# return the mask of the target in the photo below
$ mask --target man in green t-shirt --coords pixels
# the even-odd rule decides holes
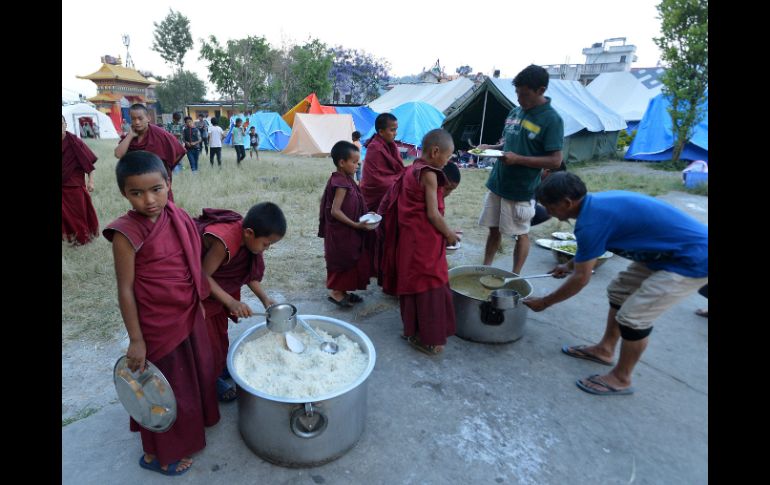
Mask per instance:
[[[547,71],[540,66],[530,65],[519,73],[513,80],[517,95],[519,106],[512,109],[506,118],[501,141],[498,145],[479,145],[480,149],[502,149],[504,153],[496,162],[486,184],[488,190],[478,225],[490,228],[485,248],[484,265],[491,265],[501,240],[501,233],[516,240],[513,255],[513,272],[519,275],[529,253],[530,243],[529,239],[530,221],[535,213],[534,192],[540,181],[542,169],[558,170],[562,161],[563,131],[563,120],[551,105],[551,99],[544,96],[550,80]]]

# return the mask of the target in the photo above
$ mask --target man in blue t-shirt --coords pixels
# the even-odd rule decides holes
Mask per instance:
[[[708,228],[682,211],[650,196],[624,191],[612,191],[589,194],[583,181],[571,172],[552,173],[537,189],[536,198],[554,216],[563,221],[574,217],[577,252],[572,260],[551,270],[555,277],[562,278],[571,272],[571,276],[556,290],[542,298],[534,297],[523,300],[527,306],[537,312],[573,296],[588,284],[598,257],[608,250],[633,262],[610,283],[607,289],[610,304],[605,332],[600,342],[592,346],[566,346],[561,349],[565,354],[614,367],[608,374],[577,380],[578,387],[587,392],[600,395],[632,394],[631,374],[647,345],[654,320],[672,306],[708,282]],[[622,338],[618,364],[612,363],[617,343]]]

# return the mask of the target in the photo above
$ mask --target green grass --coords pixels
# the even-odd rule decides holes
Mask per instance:
[[[223,147],[223,169],[211,168],[205,153],[199,160],[200,172],[194,176],[188,169],[174,176],[173,189],[176,203],[194,217],[205,207],[232,209],[243,214],[255,203],[271,200],[281,206],[289,223],[285,238],[265,252],[266,269],[263,284],[268,294],[279,292],[288,299],[325,293],[325,262],[323,256],[323,240],[317,237],[318,206],[325,184],[334,168],[330,158],[311,158],[287,156],[271,152],[262,152],[260,162],[247,158],[236,168],[234,151],[229,147]],[[86,246],[74,247],[62,242],[62,335],[64,340],[88,339],[107,340],[123,333],[124,328],[118,306],[111,245],[102,236]],[[487,170],[463,170],[461,184],[446,201],[446,217],[450,227],[462,229],[465,242],[483,247],[488,231],[477,224],[486,190]],[[598,173],[606,163],[570,164],[569,169],[582,177],[591,191],[622,189],[658,195],[673,190],[684,190],[679,174],[661,172],[653,175],[624,173],[622,169],[604,173]],[[114,174],[116,160],[112,153],[116,143],[109,140],[87,140],[88,144],[100,158],[96,164],[94,202],[101,229],[131,207],[118,191]],[[532,238],[547,237],[552,231],[571,230],[569,223],[551,220],[533,228]],[[185,157],[183,166],[190,167]],[[510,252],[509,244],[503,250]]]
[[[686,168],[689,163],[687,161],[679,160],[675,162],[671,160],[666,161],[649,163],[645,164],[650,168],[656,170],[681,172]]]
[[[77,421],[84,419],[96,413],[99,409],[91,408],[85,408],[73,416],[62,420],[62,428]]]

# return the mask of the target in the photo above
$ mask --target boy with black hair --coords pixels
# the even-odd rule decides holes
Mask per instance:
[[[359,164],[360,152],[353,143],[346,141],[339,141],[332,147],[331,157],[337,170],[331,174],[320,202],[318,236],[324,239],[324,253],[327,270],[327,288],[331,290],[327,300],[341,307],[349,307],[356,303],[363,301],[363,298],[349,291],[366,289],[372,274],[370,252],[372,233],[367,233],[372,228],[365,223],[359,222],[359,218],[367,212],[363,196],[353,177]]]
[[[182,134],[185,148],[187,149],[187,155],[192,173],[197,173],[198,167],[198,159],[200,155],[201,144],[200,129],[194,126],[193,119],[189,116],[184,117],[185,126]]]

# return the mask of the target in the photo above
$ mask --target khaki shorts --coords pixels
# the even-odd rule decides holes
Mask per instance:
[[[535,214],[535,206],[533,201],[514,201],[503,198],[489,191],[488,190],[484,202],[484,206],[481,213],[478,224],[484,227],[498,227],[502,235],[515,236],[528,234],[530,229],[530,223]]]
[[[653,271],[642,263],[632,262],[625,270],[620,272],[608,286],[607,291],[610,303],[620,306],[616,316],[618,323],[624,326],[639,330],[644,330],[652,327],[654,322],[660,315],[682,299],[693,293],[708,282],[708,277],[694,278],[663,270]]]

